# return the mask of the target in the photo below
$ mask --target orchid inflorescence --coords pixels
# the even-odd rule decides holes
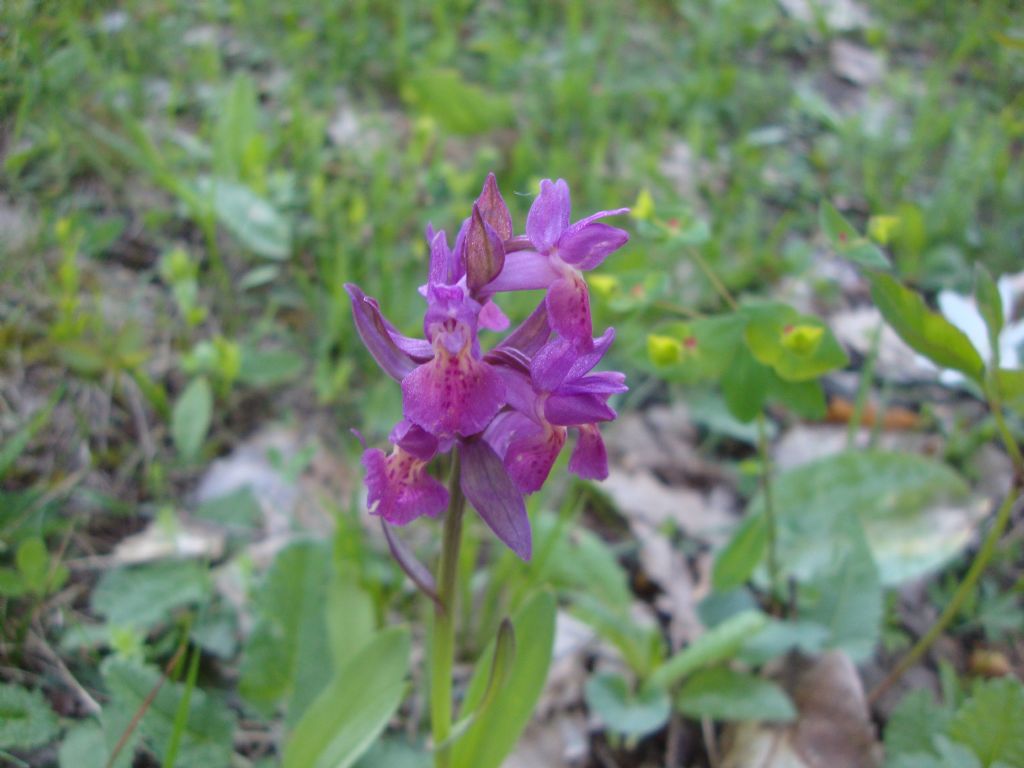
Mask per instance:
[[[371,511],[388,524],[402,526],[423,515],[437,517],[448,506],[450,492],[426,470],[433,457],[457,449],[459,489],[501,541],[525,560],[531,556],[531,533],[523,496],[541,489],[572,428],[578,435],[568,469],[583,478],[602,479],[608,475],[607,454],[597,425],[617,416],[607,402],[613,394],[626,391],[625,376],[618,372],[592,372],[614,341],[613,327],[594,339],[587,284],[581,272],[592,269],[629,240],[626,232],[597,220],[629,211],[625,208],[602,211],[570,224],[570,194],[565,180],[544,180],[527,216],[525,234],[514,235],[511,214],[491,173],[450,249],[445,232],[426,227],[430,254],[428,283],[419,290],[426,300],[423,340],[402,335],[383,315],[377,302],[353,284],[347,284],[358,334],[383,370],[402,385],[403,417],[390,433],[391,453],[370,447],[362,454]],[[482,351],[478,330],[505,331],[511,323],[494,300],[501,292],[546,289],[545,297],[527,319],[487,352]]]

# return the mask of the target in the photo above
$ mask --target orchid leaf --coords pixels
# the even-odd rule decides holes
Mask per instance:
[[[869,275],[872,297],[885,319],[908,345],[941,367],[950,368],[961,372],[980,384],[983,379],[984,363],[981,357],[966,335],[942,316],[928,308],[921,296],[901,284],[889,275],[874,273]]]
[[[515,658],[515,630],[510,620],[506,617],[501,623],[497,634],[490,672],[485,691],[477,706],[470,711],[463,711],[459,720],[452,728],[452,734],[448,742],[453,742],[459,739],[479,716],[486,712],[507,681]]]
[[[541,591],[522,608],[513,621],[517,647],[505,685],[496,691],[491,705],[475,719],[462,737],[455,742],[453,749],[453,768],[498,768],[514,746],[530,718],[547,676],[554,639],[556,605],[553,595]],[[468,712],[479,706],[485,697],[498,642],[496,638],[488,647],[478,661],[463,704],[463,710]]]
[[[284,753],[283,768],[346,768],[354,763],[374,742],[404,697],[407,686],[406,678],[409,666],[410,639],[408,630],[401,628],[388,628],[372,637],[361,650],[339,669],[333,679],[312,703],[289,736]]]

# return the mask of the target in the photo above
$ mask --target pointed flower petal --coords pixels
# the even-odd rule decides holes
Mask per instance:
[[[478,322],[481,327],[493,331],[504,331],[509,327],[510,323],[509,319],[495,302],[491,300],[487,300],[483,305],[478,318]]]
[[[605,402],[607,398],[599,395],[589,394],[579,394],[573,395],[551,394],[545,402],[544,411],[546,419],[552,424],[566,426],[573,426],[601,421],[612,421],[617,413]]]
[[[534,355],[530,370],[532,380],[539,392],[551,392],[557,389],[566,378],[579,356],[576,346],[571,340],[559,337],[552,340]]]
[[[610,327],[599,337],[594,339],[591,348],[579,355],[566,377],[567,382],[582,377],[597,365],[602,359],[610,347],[615,337],[615,329]]]
[[[454,355],[440,343],[434,358],[415,369],[402,382],[403,410],[406,417],[435,436],[450,435],[470,436],[482,431],[504,403],[504,384],[499,374],[487,364],[473,357],[467,346]]]
[[[356,328],[367,349],[384,371],[393,378],[401,381],[422,359],[428,359],[433,353],[428,343],[401,335],[383,316],[375,300],[367,296],[355,284],[346,284],[346,289],[352,301],[353,317]]]
[[[581,270],[590,270],[600,265],[607,256],[624,245],[630,238],[625,230],[598,223],[594,223],[579,229],[571,229],[562,236],[558,242],[558,255],[565,262]]]
[[[532,540],[529,520],[522,496],[507,473],[500,459],[488,443],[482,439],[460,441],[461,471],[461,488],[466,497],[495,535],[523,560],[529,560],[532,553]]]
[[[597,427],[592,424],[580,427],[578,440],[570,457],[568,469],[583,479],[602,480],[608,477],[608,461],[606,448]]]
[[[549,253],[569,225],[571,204],[568,184],[560,178],[556,182],[546,179],[540,182],[540,193],[533,203],[527,216],[526,233],[536,249],[542,253]]]
[[[486,293],[491,294],[499,292],[542,289],[547,287],[560,278],[560,274],[552,265],[549,257],[534,250],[521,250],[513,252],[506,252],[502,271],[493,281],[486,286]]]

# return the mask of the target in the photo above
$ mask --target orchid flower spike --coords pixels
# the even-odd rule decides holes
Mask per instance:
[[[386,374],[402,384],[403,418],[390,434],[391,452],[369,447],[363,455],[370,510],[391,525],[402,526],[421,516],[436,517],[448,506],[452,492],[430,474],[430,465],[437,455],[458,451],[458,488],[498,538],[524,559],[531,557],[531,534],[523,496],[541,488],[572,429],[578,435],[568,468],[582,477],[602,480],[607,474],[607,455],[597,425],[616,417],[608,399],[626,389],[623,373],[592,371],[612,346],[614,328],[592,339],[589,295],[582,272],[594,268],[629,239],[625,231],[597,222],[601,218],[627,212],[625,208],[599,212],[570,225],[570,195],[566,182],[545,180],[527,218],[525,235],[515,235],[511,215],[491,173],[450,248],[445,232],[427,228],[430,257],[427,283],[419,289],[426,302],[422,339],[405,335],[384,316],[377,302],[354,284],[347,284],[355,326],[367,349]],[[479,330],[505,331],[511,323],[493,299],[503,291],[547,289],[545,298],[529,317],[486,353],[482,348]]]

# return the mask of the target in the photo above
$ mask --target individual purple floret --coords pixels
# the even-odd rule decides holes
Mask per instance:
[[[521,491],[532,494],[543,485],[566,440],[568,427],[577,428],[579,435],[569,463],[569,470],[586,479],[604,479],[608,475],[607,455],[597,427],[598,422],[614,420],[616,413],[607,403],[610,396],[627,390],[623,374],[616,372],[589,373],[606,353],[614,338],[614,329],[609,329],[598,339],[594,339],[591,351],[582,354],[574,343],[560,337],[550,341],[533,356],[527,371],[513,364],[502,367],[510,408],[493,420],[486,434],[487,439],[503,458],[504,466]]]
[[[362,460],[365,469],[369,500],[373,512],[392,525],[404,525],[422,515],[437,516],[447,507],[449,500],[448,490],[427,472],[427,466],[438,450],[438,440],[415,424],[402,420],[392,432],[390,438],[394,446],[390,455],[386,456],[381,450],[372,448],[365,451]]]
[[[547,288],[546,302],[553,331],[586,349],[592,339],[592,325],[588,290],[582,272],[596,268],[611,253],[624,245],[629,239],[628,232],[596,221],[602,218],[628,212],[628,208],[601,211],[570,225],[571,202],[567,183],[560,178],[555,182],[545,179],[540,184],[540,194],[531,206],[526,223],[526,238],[518,238],[508,245],[519,249],[506,254],[506,267],[487,289],[493,292]]]
[[[427,471],[434,456],[457,450],[460,470],[458,488],[500,540],[525,560],[531,556],[531,535],[523,495],[540,489],[565,443],[570,427],[579,434],[568,467],[581,477],[599,479],[607,475],[607,456],[596,424],[616,417],[608,398],[626,389],[621,372],[590,373],[612,345],[613,328],[593,340],[587,289],[581,271],[591,269],[628,240],[626,232],[595,221],[627,210],[604,211],[570,225],[569,189],[564,181],[545,180],[527,218],[526,235],[515,236],[511,216],[491,173],[451,247],[444,232],[427,228],[430,257],[428,281],[419,291],[426,301],[422,340],[404,335],[384,317],[377,302],[352,284],[347,284],[358,334],[383,371],[402,384],[403,418],[391,433],[392,453],[370,448],[363,455],[370,509],[390,525],[403,525],[420,516],[438,516],[450,502],[450,492]],[[504,331],[510,323],[493,298],[502,291],[547,288],[546,297],[529,317],[485,355],[481,348],[478,329]]]

